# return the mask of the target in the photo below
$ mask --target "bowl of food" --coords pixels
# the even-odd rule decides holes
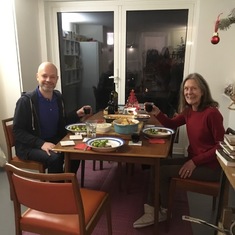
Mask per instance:
[[[120,134],[124,134],[128,135],[138,131],[138,127],[139,121],[135,119],[131,118],[121,118],[113,121],[114,128],[115,132]]]
[[[92,138],[88,140],[87,140],[86,144],[94,151],[101,152],[113,152],[117,150],[117,148],[122,147],[120,146],[124,145],[124,140],[120,139],[122,138],[106,137],[98,137],[96,138]]]
[[[112,124],[110,123],[97,123],[96,130],[97,133],[104,133],[109,132],[112,126]]]
[[[174,134],[175,131],[169,128],[161,127],[153,126],[155,127],[148,127],[143,129],[142,131],[145,137],[150,138],[166,138],[173,134]]]
[[[65,129],[69,131],[70,132],[74,133],[75,134],[86,134],[87,130],[86,129],[86,124],[84,123],[74,123],[76,124],[71,124],[66,126]]]

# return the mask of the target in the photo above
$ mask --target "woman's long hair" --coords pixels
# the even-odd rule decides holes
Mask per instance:
[[[206,81],[200,74],[196,73],[191,73],[193,74],[189,74],[182,83],[181,86],[180,90],[179,109],[179,113],[183,112],[183,111],[189,107],[192,107],[186,101],[184,94],[184,87],[187,80],[191,79],[195,81],[198,85],[202,92],[201,102],[200,103],[198,107],[198,111],[203,111],[205,108],[210,107],[217,107],[218,109],[219,105],[218,102],[213,99],[208,85]]]

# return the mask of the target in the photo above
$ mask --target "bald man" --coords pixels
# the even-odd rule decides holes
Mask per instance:
[[[55,89],[58,79],[57,68],[52,62],[44,62],[39,65],[36,77],[39,86],[33,91],[24,93],[17,102],[14,115],[13,128],[15,139],[15,147],[17,156],[22,159],[28,160],[32,160],[40,162],[48,169],[48,173],[59,173],[63,172],[64,157],[62,153],[53,152],[54,145],[59,142],[66,134],[65,126],[74,122],[79,122],[80,118],[84,116],[84,107],[91,107],[87,105],[75,111],[71,118],[66,117],[64,107],[63,98],[61,93]],[[79,161],[72,161],[71,170],[75,174],[79,166]]]

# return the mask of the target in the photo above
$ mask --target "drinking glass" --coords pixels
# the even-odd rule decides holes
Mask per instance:
[[[145,109],[147,112],[151,112],[153,108],[153,103],[145,103]]]
[[[85,107],[83,108],[84,112],[85,115],[90,114],[91,110],[90,107]]]
[[[89,138],[95,138],[96,136],[97,120],[89,120],[86,122],[87,136]]]
[[[135,132],[133,134],[132,132],[131,138],[133,143],[138,143],[140,139],[140,137],[139,133]]]

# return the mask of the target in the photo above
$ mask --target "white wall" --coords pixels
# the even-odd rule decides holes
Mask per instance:
[[[212,94],[214,98],[220,103],[220,109],[224,117],[224,124],[225,128],[229,126],[235,129],[235,111],[229,111],[227,107],[230,103],[229,99],[223,95],[224,87],[230,82],[235,82],[235,24],[231,25],[230,29],[226,31],[219,31],[220,42],[216,45],[211,44],[210,40],[213,35],[215,22],[218,15],[222,12],[221,18],[226,18],[232,9],[235,8],[235,0],[222,0],[224,1],[216,0],[200,0],[200,9],[198,18],[198,22],[197,45],[195,45],[196,56],[195,57],[195,70],[203,75],[207,80],[211,89]]]
[[[22,91],[28,91],[33,89],[37,86],[36,77],[37,66],[41,63],[41,53],[39,27],[39,20],[38,1],[36,0],[9,0],[11,1],[0,0],[0,27],[1,29],[0,46],[0,106],[1,110],[0,115],[1,120],[5,118],[13,116],[14,112],[15,104]],[[5,141],[2,128],[0,128],[0,145],[6,152]]]
[[[1,50],[0,57],[0,120],[13,116],[13,107],[15,107],[15,103],[20,94],[20,87],[18,66],[17,55],[17,51],[15,38],[14,25],[13,10],[12,1],[8,1],[0,0],[0,26],[1,30],[0,45],[0,52]],[[2,128],[0,128],[0,146],[6,151],[5,143],[5,139],[4,137]]]
[[[21,68],[23,88],[22,87],[23,91],[30,91],[37,86],[36,75],[37,70],[38,66],[41,62],[40,34],[39,27],[39,18],[38,5],[38,1],[34,0],[15,0],[16,17],[17,33],[18,40],[19,44],[19,52]]]

